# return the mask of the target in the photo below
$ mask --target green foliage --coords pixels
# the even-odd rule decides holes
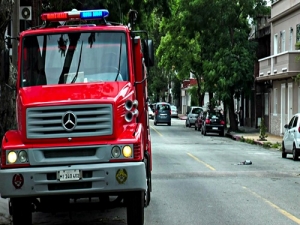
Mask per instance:
[[[251,144],[255,144],[255,143],[254,139],[245,139],[245,142]]]
[[[255,58],[255,53],[256,43],[248,40],[250,30],[249,17],[254,18],[258,15],[262,15],[270,13],[270,7],[266,7],[266,1],[262,0],[243,0],[238,2],[230,0],[192,0],[190,1],[179,0],[171,2],[171,17],[168,19],[163,19],[160,25],[160,31],[164,34],[158,47],[156,53],[160,66],[166,69],[170,69],[174,66],[180,78],[183,80],[188,78],[191,72],[198,81],[198,89],[197,94],[199,99],[202,93],[209,92],[214,94],[227,105],[232,101],[233,96],[239,96],[242,92],[245,97],[249,96],[253,82],[253,66]]]
[[[271,148],[272,147],[272,143],[270,142],[264,142],[262,146],[265,148]]]
[[[245,139],[242,135],[239,140],[241,142],[243,142],[251,144],[255,144],[255,143],[254,139],[246,138]]]
[[[266,133],[266,128],[267,130],[265,123],[264,124],[264,119],[262,116],[260,127],[260,137],[259,135],[260,140],[264,141],[268,140],[266,139],[268,136]]]
[[[280,149],[281,150],[282,149],[282,145],[279,143],[278,142],[274,143],[268,142],[264,142],[262,146],[266,148]]]

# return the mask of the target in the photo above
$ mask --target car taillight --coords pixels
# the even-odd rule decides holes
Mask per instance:
[[[158,114],[158,110],[155,110],[155,114],[157,115]]]
[[[225,121],[220,121],[221,126],[222,125],[225,125]]]
[[[208,119],[206,119],[205,122],[206,124],[210,124],[210,120]]]
[[[298,127],[298,131],[300,134],[300,127]]]

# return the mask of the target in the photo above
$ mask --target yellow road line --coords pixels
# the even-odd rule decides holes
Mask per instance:
[[[242,187],[252,194],[258,198],[263,200],[264,201],[272,207],[274,208],[282,214],[291,220],[298,224],[300,224],[300,219],[296,217],[288,212],[282,209],[268,200],[259,195],[253,191],[252,191],[246,187]]]
[[[188,155],[197,161],[201,163],[211,170],[215,171],[215,168],[211,166],[203,161],[194,156],[190,153],[187,153]]]
[[[156,133],[162,137],[163,135],[152,126],[149,127],[154,130]]]

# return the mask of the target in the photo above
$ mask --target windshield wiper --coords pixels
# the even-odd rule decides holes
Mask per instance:
[[[81,60],[82,51],[83,41],[82,42],[80,52],[78,64],[77,70],[75,75],[72,81],[70,82],[73,83],[77,80],[75,79],[77,79],[80,66]]]
[[[119,58],[118,69],[117,74],[115,80],[116,82],[120,73],[120,66],[121,60],[122,46],[122,37],[121,35],[120,44]]]

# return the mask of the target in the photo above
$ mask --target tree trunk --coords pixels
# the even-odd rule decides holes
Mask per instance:
[[[11,63],[10,68],[10,73],[8,81],[8,84],[5,83],[5,77],[3,73],[2,75],[2,70],[0,70],[0,102],[1,106],[0,111],[0,137],[2,138],[6,131],[12,129],[16,129],[15,103],[15,92],[6,86],[15,87],[16,81],[16,72]],[[1,53],[6,47],[3,37],[5,37],[5,32],[10,21],[13,8],[13,0],[6,0],[4,1],[0,1],[0,25],[1,23],[0,30],[0,49]],[[0,61],[2,64],[4,60],[0,55]]]
[[[230,129],[229,127],[230,132],[231,131],[237,131],[238,129],[238,125],[236,120],[236,116],[234,108],[234,101],[233,94],[231,98],[230,98],[228,107],[229,111]]]

